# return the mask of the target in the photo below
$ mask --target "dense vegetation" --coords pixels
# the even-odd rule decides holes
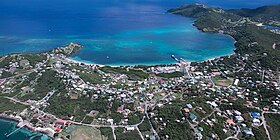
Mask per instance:
[[[237,15],[244,17],[248,17],[254,19],[254,20],[263,22],[268,21],[274,20],[276,21],[280,21],[280,5],[273,5],[269,6],[265,6],[254,9],[250,9],[246,8],[229,10],[231,12]]]
[[[267,121],[269,127],[269,131],[271,135],[271,139],[274,140],[279,140],[280,136],[279,132],[280,130],[280,115],[278,114],[265,114],[265,117]]]
[[[237,110],[243,113],[249,112],[258,111],[257,109],[247,107],[243,104],[245,104],[245,101],[240,99],[235,101],[231,104],[221,104],[220,106],[221,110],[225,111],[226,110],[233,110],[231,109]]]
[[[161,139],[165,138],[166,135],[168,135],[170,139],[186,139],[190,140],[194,139],[192,132],[190,127],[186,121],[181,121],[180,123],[176,122],[176,120],[180,120],[185,115],[179,110],[184,106],[185,102],[179,100],[177,101],[172,102],[172,104],[165,105],[164,107],[157,110],[158,114],[157,118],[162,118],[163,122],[168,122],[164,128],[162,129],[159,128],[162,126],[156,125],[154,122],[153,124],[155,128],[159,131],[159,135],[161,138]]]
[[[124,132],[124,129],[122,128],[116,128],[115,131],[116,136],[117,140],[141,140],[141,138],[136,130],[132,131],[130,131]]]
[[[112,106],[110,110],[111,112],[110,116],[114,119],[114,123],[118,123],[122,120],[120,119],[123,119],[123,115],[121,113],[117,112],[118,106],[119,108],[122,104],[122,102],[118,100],[114,100],[114,103],[113,101]]]
[[[2,96],[0,96],[0,113],[3,113],[5,111],[20,112],[26,108],[27,106],[17,103],[14,103],[8,99],[7,99]],[[14,105],[11,105],[12,104]]]
[[[107,138],[107,140],[112,140],[113,139],[113,135],[112,130],[111,128],[100,128],[101,134]]]
[[[128,124],[133,125],[140,123],[143,117],[143,114],[137,113],[132,113],[134,114],[129,114],[128,117]]]
[[[6,71],[2,71],[0,78],[7,78],[13,76],[13,74],[11,73]]]
[[[252,128],[253,132],[255,136],[253,136],[255,137],[250,139],[254,140],[268,140],[265,130],[262,126],[257,128],[253,127]]]
[[[46,55],[40,54],[23,54],[25,55],[21,55],[30,62],[30,65],[35,66],[35,64],[39,62],[44,62],[42,61],[47,59]]]
[[[202,133],[204,137],[205,140],[210,138],[211,137],[213,133],[217,134],[220,139],[225,139],[229,136],[225,133],[224,133],[222,129],[223,129],[224,123],[226,120],[226,118],[215,116],[214,118],[218,121],[212,126],[208,125],[203,122],[199,124],[200,125],[198,126],[203,128],[203,132]]]
[[[105,114],[107,111],[108,105],[108,101],[105,99],[100,98],[100,99],[95,100],[91,100],[88,98],[84,96],[81,97],[77,99],[72,99],[62,94],[66,94],[64,93],[59,93],[59,94],[52,96],[49,101],[50,105],[46,108],[46,111],[52,114],[56,114],[58,116],[62,118],[70,118],[68,117],[74,116],[76,119],[76,121],[81,121],[85,116],[85,115],[89,113],[93,110],[99,111],[100,114]]]
[[[11,62],[15,59],[11,56],[8,56],[0,58],[0,68],[3,68],[8,66],[10,62]]]
[[[146,117],[143,122],[144,123],[142,123],[138,126],[140,131],[143,132],[150,131],[151,127],[148,119]]]
[[[56,71],[52,70],[48,70],[44,72],[43,72],[41,77],[38,78],[37,83],[34,88],[34,92],[33,93],[29,93],[22,96],[21,99],[27,100],[28,99],[32,99],[37,100],[41,99],[46,96],[49,92],[53,90],[60,91],[65,91],[65,87],[63,83],[62,83],[60,78],[58,78]],[[32,94],[32,96],[29,95]]]

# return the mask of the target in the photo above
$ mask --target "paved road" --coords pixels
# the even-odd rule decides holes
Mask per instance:
[[[141,132],[138,127],[139,126],[136,126],[136,130],[137,130],[142,140],[145,140]]]
[[[112,129],[113,136],[114,140],[117,140],[115,133],[115,127],[111,127]]]
[[[5,98],[13,101],[17,103],[19,103],[25,105],[30,106],[30,104],[23,102],[13,98],[9,97],[5,96],[7,97],[3,97]]]
[[[154,128],[151,122],[151,120],[147,112],[148,107],[147,100],[145,103],[145,114],[151,127],[151,128],[157,139],[161,139],[160,138],[158,134]]]
[[[267,136],[269,140],[271,140],[270,134],[267,128],[267,124],[264,116],[265,112],[262,112],[261,117],[264,129],[265,129],[266,133]]]

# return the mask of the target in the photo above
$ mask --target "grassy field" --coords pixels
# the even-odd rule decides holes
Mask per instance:
[[[123,128],[116,128],[115,131],[116,136],[117,140],[141,140],[141,138],[137,131],[136,130],[132,131],[127,131],[125,132]]]
[[[219,76],[215,76],[214,78],[213,76],[213,81],[216,85],[221,86],[225,86],[226,87],[232,84],[233,83],[233,79],[229,79],[223,78]]]
[[[111,128],[100,128],[101,134],[105,137],[107,137],[104,139],[111,140],[113,139],[113,133]]]
[[[157,76],[165,78],[171,78],[182,77],[184,74],[181,72],[174,72],[172,73],[161,73],[157,74]]]
[[[272,140],[279,140],[280,136],[279,130],[280,132],[280,115],[278,114],[265,114],[266,122],[267,120],[268,127],[271,137]]]
[[[129,78],[133,79],[137,78],[135,79],[139,78],[144,79],[148,78],[149,74],[143,71],[139,70],[132,70],[134,69],[127,70],[126,68],[118,67],[114,67],[104,66],[106,67],[101,67],[100,70],[106,73],[113,73],[111,72],[116,73],[125,74],[129,76]]]
[[[255,135],[254,140],[268,140],[265,130],[262,126],[258,128],[254,128],[253,126],[253,132]]]
[[[103,140],[104,138],[101,134],[100,130],[99,130],[95,128],[83,126],[77,126],[75,130],[71,133],[71,140]]]
[[[102,77],[98,74],[100,73],[85,73],[79,72],[78,74],[85,82],[89,82],[93,84],[103,84],[106,83],[102,81]]]

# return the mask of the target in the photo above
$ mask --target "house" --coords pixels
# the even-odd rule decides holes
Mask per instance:
[[[190,109],[192,109],[194,107],[190,104],[186,104],[186,107]]]
[[[59,127],[58,127],[54,129],[56,130],[55,131],[58,133],[59,133],[63,130]]]
[[[253,124],[251,125],[256,126],[260,126],[261,122],[259,119],[254,118],[253,120]]]
[[[232,84],[235,86],[237,86],[239,82],[239,79],[235,79],[234,83]]]
[[[152,134],[149,138],[149,140],[156,140],[156,137],[153,135]]]
[[[264,111],[269,111],[269,108],[268,107],[264,107],[263,110]]]
[[[114,121],[113,119],[107,119],[108,120],[106,121],[112,125]]]
[[[183,109],[184,113],[189,113],[191,111],[187,108],[185,108]]]
[[[56,123],[54,124],[64,126],[67,122],[61,119],[57,119]]]
[[[254,132],[253,134],[252,129],[248,128],[249,129],[244,129],[242,132],[242,133],[245,137],[249,137],[254,136]]]
[[[256,119],[260,118],[260,113],[256,112],[251,112],[250,114],[252,118],[256,118]]]
[[[245,119],[241,116],[235,116],[235,120],[238,122],[243,122],[244,120]]]
[[[24,86],[26,87],[22,87],[21,90],[26,93],[27,93],[32,90],[31,89],[29,86]]]
[[[7,79],[0,79],[0,85],[2,85],[6,80]]]
[[[239,116],[241,116],[242,113],[239,111],[235,110],[234,113],[234,115]]]
[[[231,120],[233,119],[229,119],[225,122],[228,122],[226,123],[232,126],[235,126],[237,124],[233,122],[235,121]]]
[[[128,131],[134,131],[135,129],[135,127],[131,126],[127,126],[126,129]]]
[[[213,108],[215,108],[219,106],[214,102],[207,101],[206,103],[210,104]]]
[[[189,120],[193,121],[192,122],[196,121],[197,117],[196,115],[192,114],[189,115]]]
[[[204,136],[200,133],[196,133],[196,139],[197,139],[201,140],[203,137]]]
[[[198,131],[203,132],[204,129],[202,127],[198,127]]]
[[[231,111],[230,110],[226,110],[226,114],[229,114],[227,115],[232,116],[233,115]]]

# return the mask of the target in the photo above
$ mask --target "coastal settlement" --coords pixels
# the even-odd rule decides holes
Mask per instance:
[[[13,54],[0,57],[0,107],[1,117],[16,120],[19,128],[26,127],[33,131],[38,131],[46,134],[52,139],[121,139],[145,139],[149,140],[162,139],[264,139],[275,140],[279,138],[278,131],[280,127],[280,88],[279,57],[279,35],[269,30],[244,22],[249,32],[255,29],[269,36],[270,40],[255,40],[255,35],[245,42],[239,41],[248,36],[237,37],[233,35],[237,42],[236,54],[199,62],[188,62],[183,59],[177,59],[175,55],[169,59],[174,59],[175,64],[169,65],[141,66],[124,66],[114,67],[82,63],[67,58],[83,47],[74,43],[40,54]],[[179,10],[189,14],[188,8],[197,8],[208,11],[208,7],[201,5],[183,6]],[[218,31],[235,33],[236,29],[231,24]],[[224,11],[213,8],[210,13],[224,13]],[[179,13],[173,9],[172,13]]]

